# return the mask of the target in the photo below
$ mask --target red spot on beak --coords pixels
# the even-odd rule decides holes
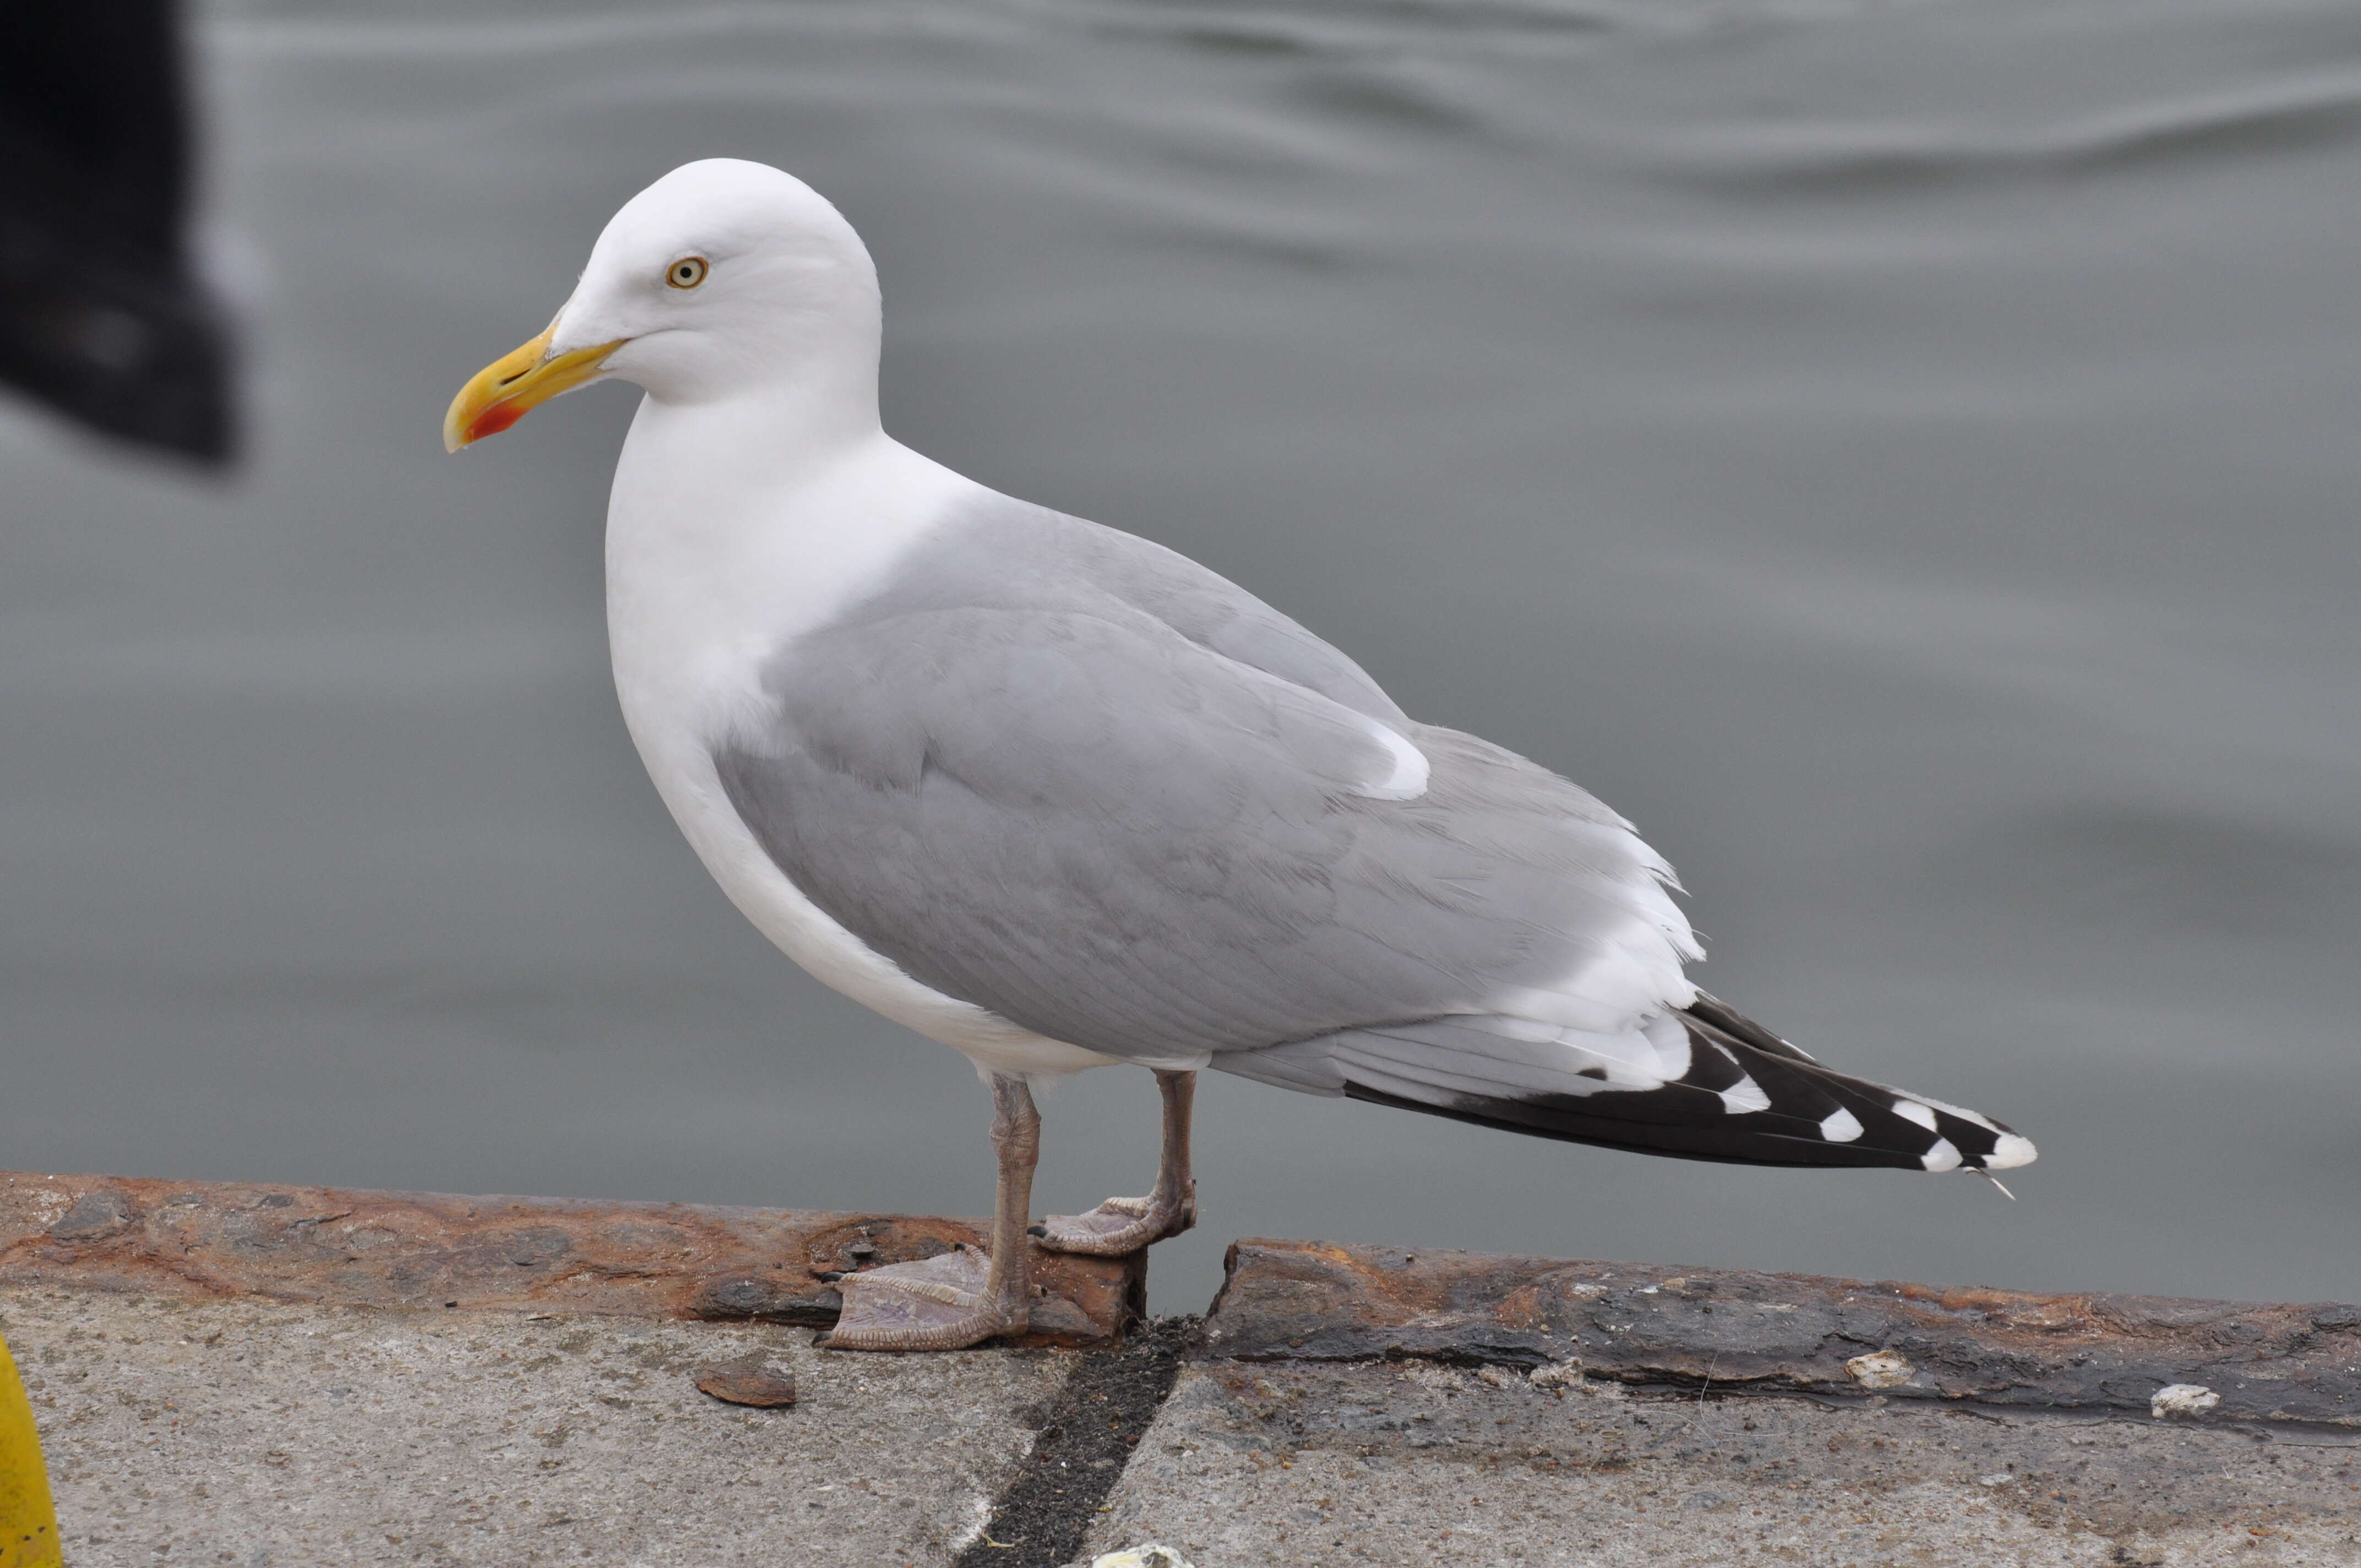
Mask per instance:
[[[470,443],[504,432],[521,420],[525,411],[512,404],[496,403],[487,410],[471,423],[467,433]]]

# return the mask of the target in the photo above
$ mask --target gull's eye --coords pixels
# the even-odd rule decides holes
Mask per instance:
[[[670,287],[680,290],[691,290],[699,286],[708,275],[708,264],[705,258],[692,256],[680,258],[672,263],[666,270],[665,279]]]

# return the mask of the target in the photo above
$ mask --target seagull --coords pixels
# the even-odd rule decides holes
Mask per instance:
[[[994,492],[895,441],[879,418],[880,288],[867,247],[832,203],[792,175],[755,162],[713,159],[679,167],[631,199],[603,229],[572,294],[543,334],[479,372],[450,404],[443,434],[455,452],[573,388],[619,378],[643,391],[611,483],[604,557],[613,674],[629,731],[672,816],[729,898],[780,949],[827,985],[970,1058],[991,1090],[999,1180],[990,1245],[845,1276],[833,1348],[952,1350],[1027,1329],[1030,1248],[1125,1256],[1195,1223],[1189,1131],[1200,1069],[1556,1139],[1730,1164],[1993,1171],[2032,1162],[2033,1144],[1983,1114],[1836,1072],[1693,984],[1683,967],[1701,959],[1669,865],[1622,817],[1554,772],[1467,733],[1414,721],[1353,660],[1240,587],[1154,543]],[[1111,1063],[1149,1069],[1162,1095],[1162,1152],[1151,1192],[1031,1223],[1038,1082]]]

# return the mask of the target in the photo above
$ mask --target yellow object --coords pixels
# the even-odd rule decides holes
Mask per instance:
[[[461,390],[447,411],[442,433],[446,449],[451,452],[510,427],[533,407],[596,378],[609,354],[621,345],[623,339],[556,356],[550,353],[555,322],[548,330],[481,370]]]
[[[54,1508],[31,1409],[4,1341],[0,1343],[0,1568],[60,1568],[62,1561]]]

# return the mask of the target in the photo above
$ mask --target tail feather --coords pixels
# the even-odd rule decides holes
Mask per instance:
[[[1214,1066],[1265,1080],[1548,1137],[1701,1160],[1764,1165],[1994,1170],[2031,1163],[2034,1145],[1997,1121],[1938,1101],[1833,1071],[1718,1000],[1700,992],[1695,1004],[1655,1022],[1637,1053],[1622,1042],[1589,1047],[1574,1032],[1537,1032],[1522,1019],[1460,1015],[1348,1031],[1271,1050],[1216,1058]]]

